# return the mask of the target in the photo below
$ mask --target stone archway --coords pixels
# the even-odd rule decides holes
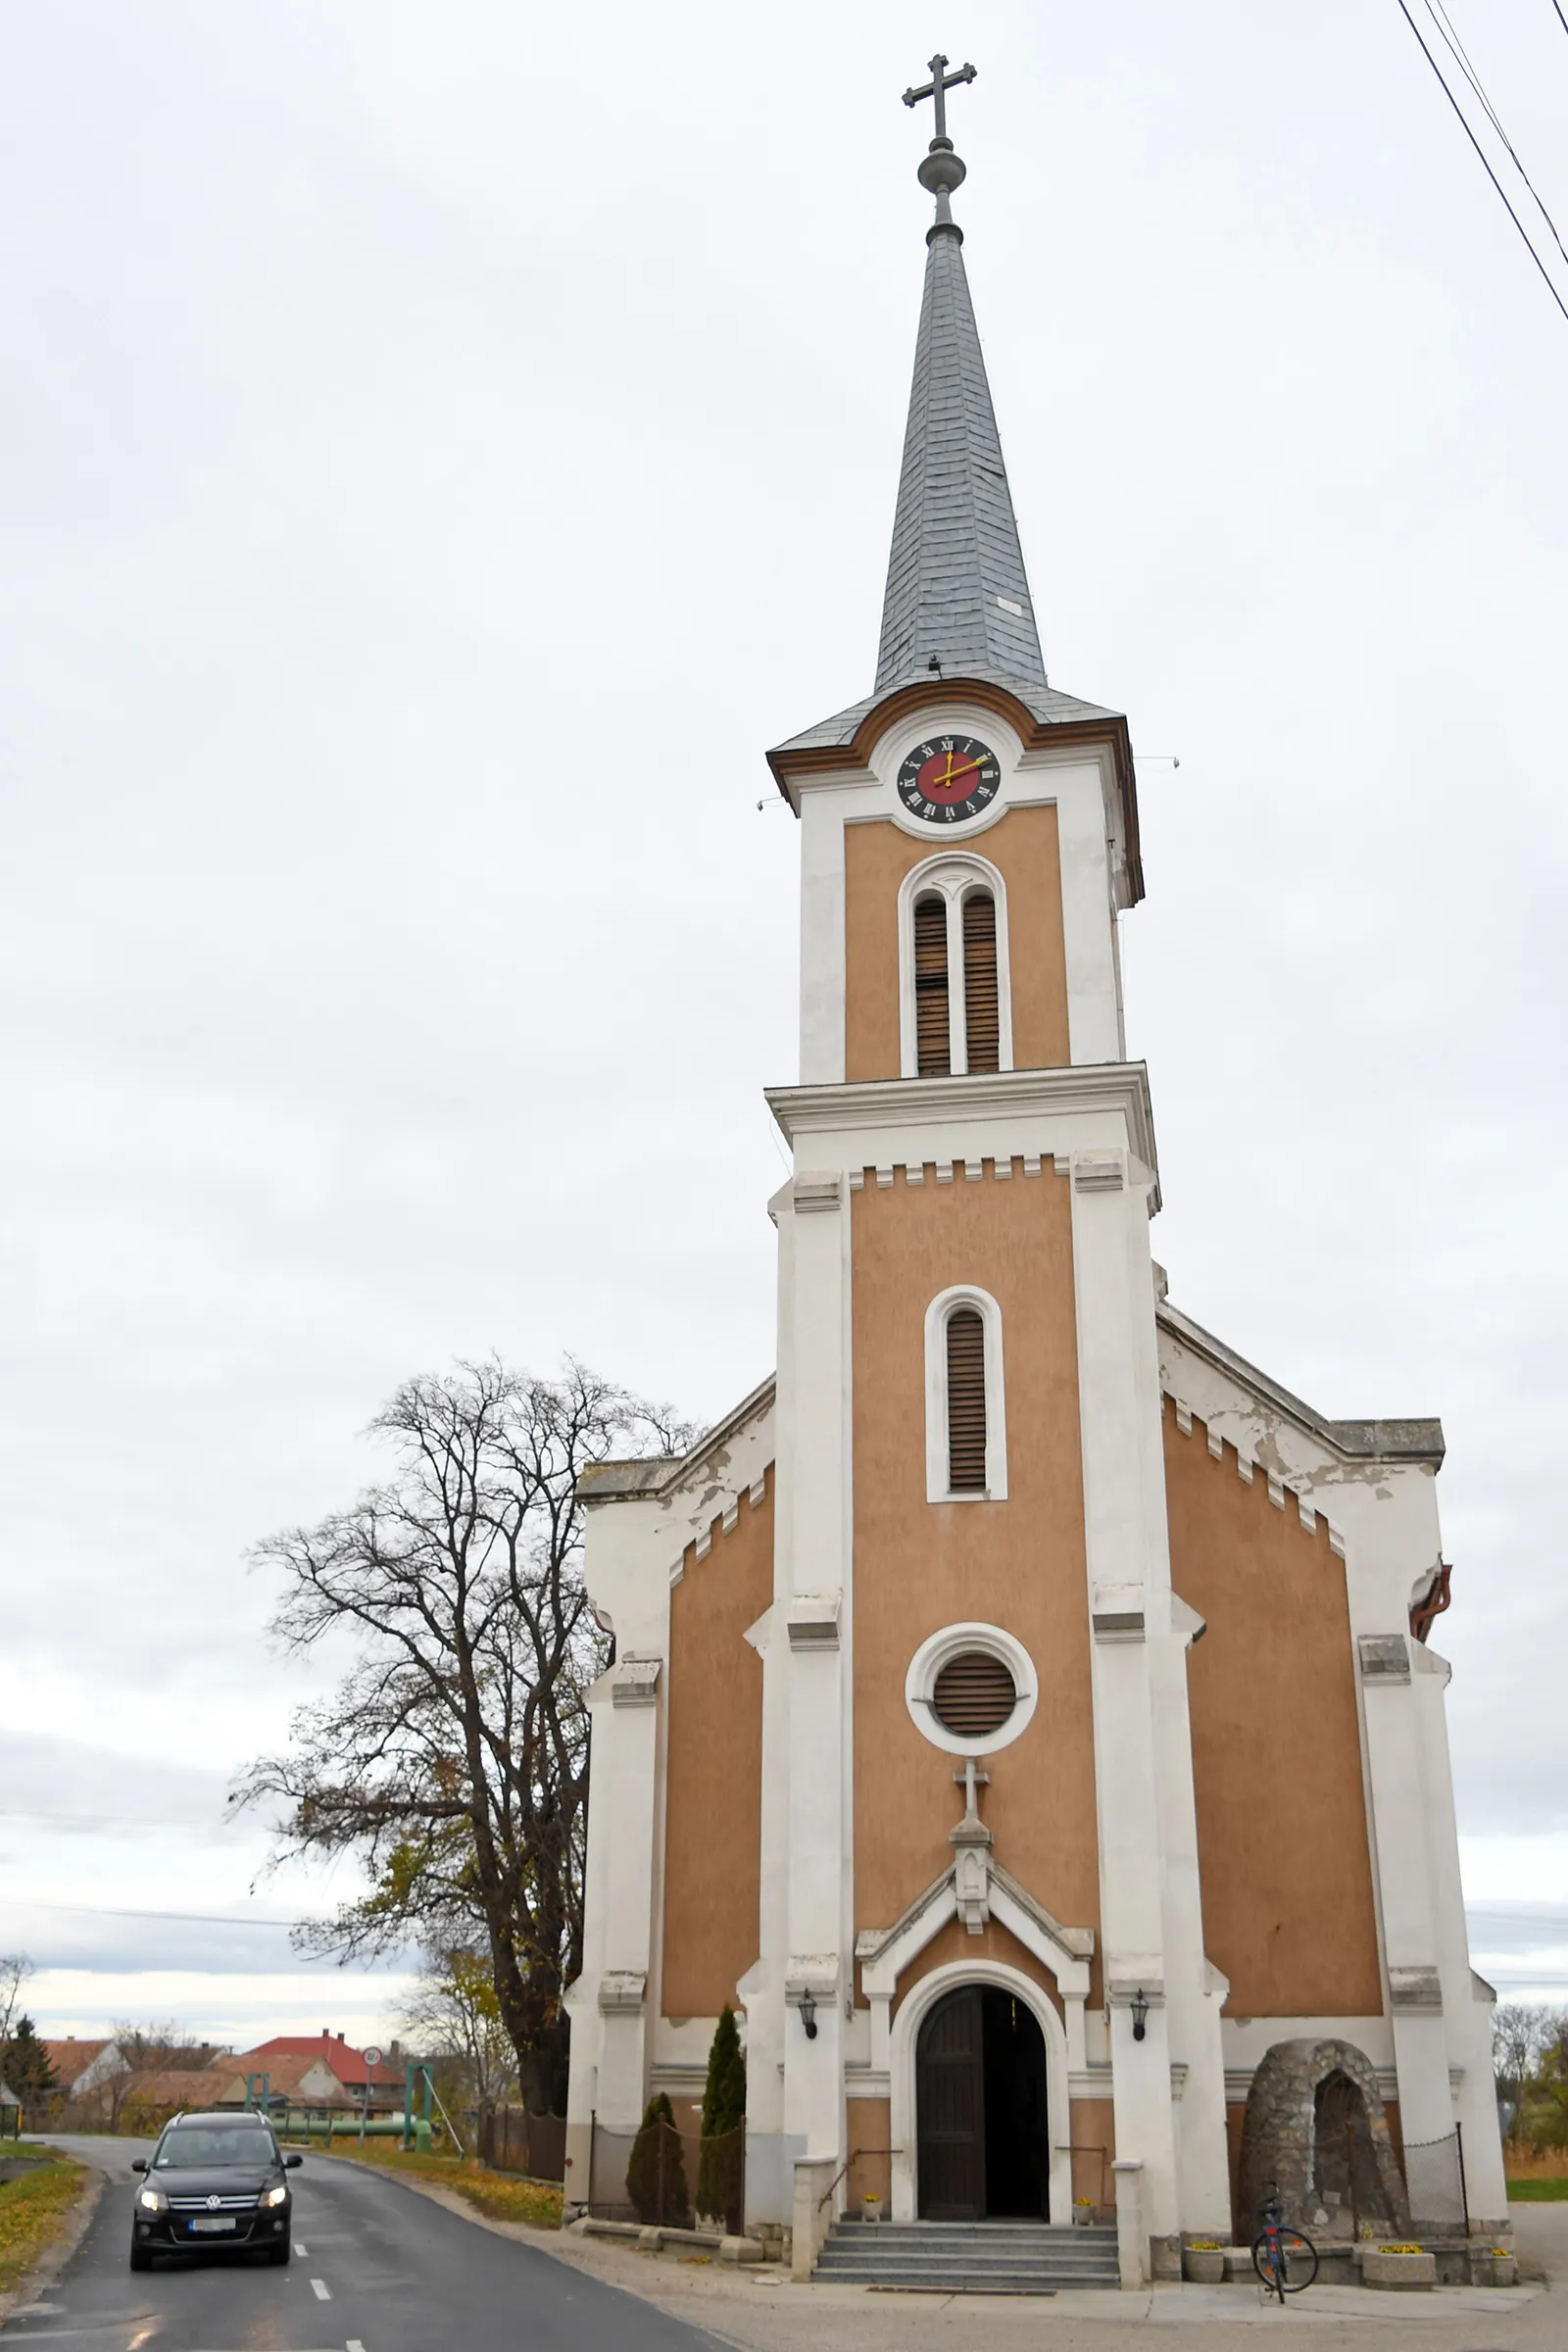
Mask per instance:
[[[1271,2183],[1278,2186],[1287,2223],[1323,2235],[1317,2213],[1336,2214],[1352,2203],[1355,2222],[1408,2233],[1408,2202],[1374,2070],[1362,2051],[1344,2041],[1300,2039],[1272,2044],[1256,2070],[1249,2093],[1243,2130],[1237,2222],[1239,2240],[1255,2235],[1258,2210]]]

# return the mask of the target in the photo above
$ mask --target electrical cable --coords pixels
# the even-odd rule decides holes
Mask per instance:
[[[1442,0],[1424,0],[1428,13],[1480,102],[1493,127],[1529,192],[1564,260],[1568,263],[1568,251],[1552,218],[1535,187],[1465,50]]]
[[[1496,175],[1468,119],[1444,74],[1438,60],[1427,44],[1405,0],[1396,0],[1398,7],[1494,186],[1564,318],[1568,321],[1568,306]]]
[[[1551,4],[1560,23],[1566,34],[1568,34],[1568,16],[1565,12],[1561,0],[1551,0]]]
[[[0,1901],[6,1908],[62,1912],[89,1916],[274,1928],[292,1931],[300,1922],[256,1916],[190,1914],[170,1910],[86,1905],[7,1894]]]

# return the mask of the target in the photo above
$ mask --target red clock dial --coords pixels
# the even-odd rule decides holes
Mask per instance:
[[[901,763],[897,779],[898,795],[908,812],[932,823],[962,821],[988,807],[1000,786],[1000,768],[995,753],[984,743],[964,735],[942,735],[917,745]]]

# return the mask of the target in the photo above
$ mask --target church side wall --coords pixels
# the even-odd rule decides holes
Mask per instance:
[[[768,1468],[762,1501],[740,1500],[732,1529],[715,1520],[706,1559],[687,1546],[680,1580],[671,1592],[667,1690],[666,1809],[661,2009],[668,2020],[715,2018],[726,2002],[737,2007],[737,1981],[758,1960],[760,1855],[762,1664],[744,1635],[770,1605],[773,1583],[773,1472]]]
[[[1271,1502],[1265,1474],[1243,1480],[1233,1446],[1213,1457],[1200,1420],[1183,1435],[1168,1398],[1163,1407],[1173,1586],[1208,1626],[1189,1654],[1189,1684],[1206,1952],[1230,1982],[1230,2017],[1380,2017],[1384,2008],[1348,1601],[1344,1564],[1332,1549],[1325,1519],[1308,1535],[1289,1494],[1283,1509]]]
[[[953,1858],[949,1833],[962,1809],[952,1758],[919,1735],[905,1703],[906,1671],[918,1644],[947,1625],[974,1619],[1004,1627],[1028,1649],[1039,1680],[1039,1706],[1023,1736],[989,1757],[983,1808],[1000,1859],[1055,1916],[1078,1926],[1099,1925],[1099,1877],[1069,1186],[1049,1172],[1026,1179],[1017,1160],[1012,1178],[966,1181],[961,1163],[939,1185],[933,1164],[913,1188],[901,1167],[886,1187],[870,1171],[853,1200],[855,1926],[885,1929]],[[997,1299],[1002,1315],[1008,1461],[1007,1500],[927,1501],[923,1327],[928,1301],[956,1283],[977,1284]]]
[[[1017,1069],[1065,1066],[1071,1060],[1056,808],[1043,805],[1014,808],[969,846],[1001,872],[1007,892],[1013,1064]],[[898,896],[903,877],[944,846],[940,839],[914,839],[888,820],[852,823],[845,828],[846,1077],[851,1081],[895,1078],[900,1075]]]

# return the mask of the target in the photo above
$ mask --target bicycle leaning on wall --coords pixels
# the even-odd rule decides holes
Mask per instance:
[[[1318,2255],[1310,2240],[1300,2232],[1284,2225],[1277,2184],[1270,2186],[1260,2211],[1263,2227],[1250,2247],[1254,2270],[1266,2288],[1275,2292],[1283,2303],[1286,2294],[1299,2293],[1314,2281],[1318,2269]]]

